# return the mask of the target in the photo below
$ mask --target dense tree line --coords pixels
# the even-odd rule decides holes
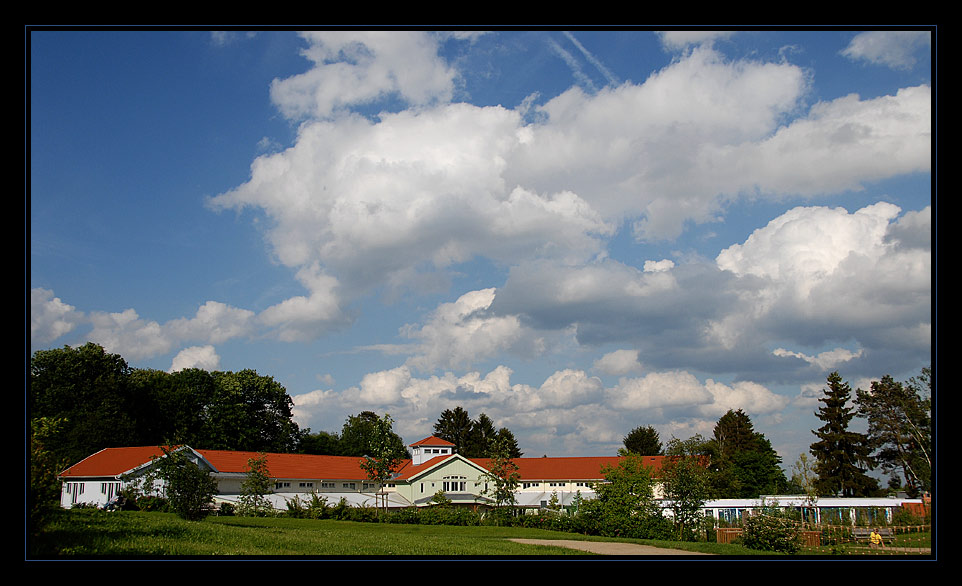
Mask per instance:
[[[125,446],[185,444],[200,448],[265,452],[290,452],[296,449],[300,433],[292,418],[293,403],[283,386],[271,378],[249,370],[237,372],[212,372],[192,368],[172,373],[155,370],[131,368],[120,355],[108,353],[98,344],[89,343],[83,346],[37,351],[32,355],[30,363],[30,386],[27,399],[28,414],[32,420],[59,421],[56,438],[46,438],[45,447],[55,461],[72,464],[104,448]]]
[[[637,427],[623,439],[624,447],[619,453],[648,456],[655,455],[666,455],[673,464],[684,458],[691,458],[678,467],[678,472],[687,474],[695,472],[686,468],[695,461],[706,471],[703,478],[685,478],[685,482],[692,482],[691,486],[703,487],[708,498],[754,498],[763,494],[775,494],[783,491],[788,483],[781,468],[781,459],[767,438],[761,433],[756,431],[748,415],[740,409],[730,410],[721,417],[714,427],[712,436],[708,438],[699,435],[683,440],[673,438],[663,447],[656,430],[652,426]]]

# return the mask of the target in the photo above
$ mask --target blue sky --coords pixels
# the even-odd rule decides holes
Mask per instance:
[[[53,31],[29,32],[29,285],[32,351],[94,341],[143,368],[254,369],[279,381],[294,399],[298,424],[313,430],[339,431],[347,416],[367,410],[390,414],[408,444],[428,435],[443,409],[459,406],[513,430],[525,455],[612,455],[631,428],[652,424],[664,439],[706,435],[726,410],[743,408],[779,451],[787,469],[812,441],[818,394],[834,369],[856,388],[888,373],[903,381],[932,362],[932,38],[928,31],[627,31],[367,32]]]

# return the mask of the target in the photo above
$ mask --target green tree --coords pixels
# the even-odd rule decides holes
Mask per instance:
[[[506,437],[499,436],[493,439],[489,445],[489,452],[490,464],[486,473],[482,475],[482,480],[486,482],[486,488],[482,491],[486,496],[490,495],[495,504],[496,510],[496,516],[500,519],[512,513],[516,502],[515,493],[520,482],[519,466],[511,459],[511,447]]]
[[[57,441],[58,436],[62,433],[63,419],[38,418],[31,421],[30,450],[30,476],[27,497],[27,505],[29,536],[33,539],[60,508],[61,483],[57,475],[68,466],[67,460],[58,460],[47,448],[48,443]]]
[[[815,414],[825,424],[812,432],[819,440],[810,446],[810,452],[815,457],[816,487],[819,496],[841,496],[848,497],[867,496],[877,489],[877,482],[864,472],[871,467],[870,449],[865,435],[850,430],[849,425],[855,414],[853,408],[848,405],[851,394],[850,386],[842,380],[838,372],[832,372],[827,379],[828,387],[819,401],[823,404]]]
[[[523,456],[513,432],[504,427],[496,430],[494,423],[486,414],[482,413],[477,420],[472,420],[465,409],[459,406],[453,409],[444,410],[435,424],[433,433],[437,437],[453,443],[456,452],[468,458],[480,458],[487,457],[491,441],[496,438],[502,438],[507,446],[509,458],[518,458]]]
[[[817,475],[814,469],[814,465],[806,453],[801,453],[792,468],[792,476],[790,480],[790,485],[794,491],[806,495],[809,505],[814,506],[817,501],[818,494],[817,489]]]
[[[158,460],[161,476],[164,481],[166,495],[171,510],[183,519],[190,520],[198,520],[207,516],[213,503],[213,497],[217,492],[217,484],[207,468],[189,456],[186,449],[173,449],[163,448],[164,456]]]
[[[713,478],[714,492],[721,497],[740,498],[754,498],[762,494],[776,494],[786,487],[787,481],[781,468],[781,459],[763,434],[755,430],[750,417],[739,409],[726,412],[719,420],[714,429],[709,448]]]
[[[37,351],[30,358],[30,391],[28,397],[28,411],[33,418],[61,419],[59,434],[45,443],[45,448],[54,460],[74,463],[104,448],[129,445],[143,445],[138,426],[148,422],[136,420],[134,414],[142,411],[135,404],[139,397],[131,393],[128,377],[131,369],[120,355],[107,353],[100,345],[88,343],[79,347]]]
[[[509,458],[519,458],[523,456],[523,452],[521,451],[517,440],[513,433],[507,427],[502,427],[497,431],[496,439],[503,443],[505,449]]]
[[[370,445],[372,451],[363,457],[359,465],[364,470],[369,480],[378,484],[378,491],[393,477],[401,463],[401,459],[394,442],[395,435],[392,429],[393,421],[389,414],[385,414],[382,418],[378,418],[374,423]],[[385,511],[387,508],[387,496],[383,495],[383,504]]]
[[[274,508],[267,495],[272,493],[270,473],[266,454],[261,453],[255,457],[248,459],[246,475],[241,487],[240,504],[237,510],[241,516],[254,516],[258,517],[269,516],[274,513]]]
[[[694,540],[695,532],[703,518],[702,508],[705,502],[710,498],[711,490],[710,474],[705,459],[699,456],[681,454],[667,455],[660,474],[663,496],[668,502],[673,514],[672,520],[679,540]]]
[[[655,482],[651,468],[645,465],[642,456],[628,451],[616,466],[606,465],[601,470],[604,480],[595,485],[596,498],[584,502],[581,507],[581,514],[585,516],[600,535],[643,538],[652,537],[650,530],[651,526],[662,520],[660,508],[655,499],[654,488]]]
[[[300,430],[292,418],[293,401],[284,388],[271,377],[259,375],[255,371],[247,369],[239,372],[214,372],[213,398],[207,403],[204,435],[209,449],[286,453],[293,452],[297,445]]]
[[[372,411],[364,411],[359,414],[349,416],[342,427],[338,451],[338,455],[358,457],[371,456],[382,448],[376,443],[379,441],[382,422],[380,417]],[[391,453],[394,457],[403,459],[408,456],[402,438],[392,431],[389,435],[389,444]]]
[[[624,449],[640,455],[655,456],[662,454],[662,444],[658,432],[651,425],[643,427],[639,426],[630,431],[623,439]]]
[[[457,452],[468,458],[486,457],[490,442],[498,435],[498,431],[495,427],[494,423],[488,415],[481,413],[476,420],[472,421],[466,444],[463,451]]]
[[[930,477],[931,473],[931,387],[930,368],[924,368],[920,377],[903,384],[886,375],[881,380],[872,382],[869,391],[856,390],[857,415],[868,420],[868,443],[874,451],[873,458],[888,475],[899,469],[906,483],[907,490],[914,496],[931,489]]]
[[[207,427],[207,419],[217,411],[210,411],[210,406],[216,395],[214,374],[198,368],[190,368],[171,373],[161,373],[167,380],[161,385],[159,381],[153,384],[152,392],[156,397],[155,402],[158,406],[158,417],[163,423],[163,432],[159,434],[157,441],[169,441],[179,444],[208,447],[213,445],[204,434]]]
[[[433,433],[436,437],[452,443],[456,452],[467,457],[468,449],[471,445],[473,423],[467,411],[459,406],[454,409],[444,409],[434,427]]]
[[[298,447],[298,453],[317,455],[338,455],[340,439],[338,434],[322,431],[312,433],[310,428],[302,429]]]

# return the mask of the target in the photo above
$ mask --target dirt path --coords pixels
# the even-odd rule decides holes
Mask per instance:
[[[687,556],[710,555],[702,553],[673,549],[660,548],[652,546],[619,542],[586,541],[572,540],[526,539],[510,539],[515,542],[528,544],[557,546],[571,548],[602,555],[635,556]]]

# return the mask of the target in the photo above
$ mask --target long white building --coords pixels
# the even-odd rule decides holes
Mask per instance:
[[[332,505],[342,501],[352,506],[400,508],[430,506],[438,494],[455,505],[479,507],[491,504],[486,477],[491,460],[479,458],[466,458],[454,452],[452,443],[430,436],[411,445],[412,458],[402,462],[392,479],[383,486],[370,481],[360,465],[362,459],[355,457],[291,454],[262,454],[251,452],[194,449],[186,446],[180,447],[194,463],[211,472],[218,485],[217,502],[238,503],[250,459],[266,456],[269,474],[273,482],[273,493],[267,496],[277,510],[286,510],[288,501],[309,499],[316,494]],[[552,506],[571,507],[580,499],[595,498],[594,485],[604,481],[604,469],[617,466],[622,457],[562,457],[518,458],[511,460],[519,467],[520,485],[515,494],[516,506],[529,510],[543,509]],[[160,446],[105,448],[69,468],[60,475],[62,482],[61,506],[68,508],[79,504],[103,506],[129,484],[142,487],[144,478],[155,469],[157,459],[165,455]],[[855,519],[859,510],[870,509],[890,520],[895,511],[905,503],[922,503],[917,499],[820,499],[813,505],[801,497],[778,496],[761,499],[725,499],[707,502],[704,507],[705,513],[719,520],[735,521],[749,511],[764,505],[798,509],[815,521],[838,517]],[[656,478],[664,461],[663,456],[645,456],[644,461]],[[163,489],[161,481],[156,479],[153,487],[159,494]],[[839,513],[848,510],[849,516]]]

